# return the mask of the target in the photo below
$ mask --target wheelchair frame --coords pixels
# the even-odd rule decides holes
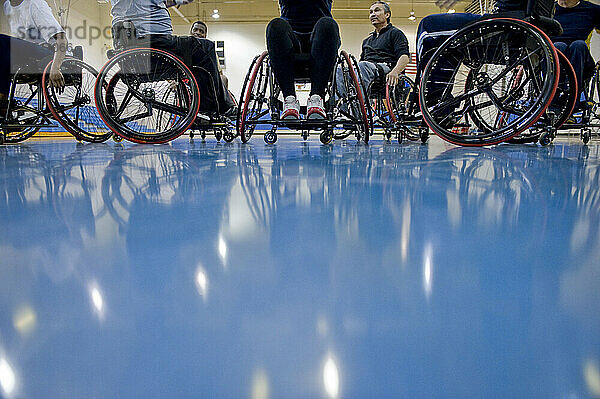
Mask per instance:
[[[334,130],[340,125],[354,132],[358,140],[367,143],[372,134],[371,111],[362,93],[366,93],[354,57],[342,50],[339,56],[326,92],[325,106],[327,118],[320,120],[284,120],[279,118],[283,108],[283,102],[279,99],[280,89],[271,68],[267,51],[255,57],[246,76],[238,105],[238,116],[235,130],[244,144],[250,139],[258,125],[268,125],[272,127],[262,136],[267,144],[274,144],[277,139],[277,128],[287,128],[301,131],[302,138],[306,140],[311,130],[321,131],[319,140],[324,144],[329,144],[334,138]],[[337,67],[341,67],[346,91],[342,97],[336,90],[336,73]],[[307,78],[301,77],[296,82],[308,82]],[[306,114],[306,108],[301,106],[301,114]],[[340,109],[343,104],[347,106],[346,110]],[[339,116],[347,118],[341,120]],[[267,114],[269,118],[263,119]]]

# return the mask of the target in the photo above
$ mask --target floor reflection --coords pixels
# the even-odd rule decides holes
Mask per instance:
[[[283,138],[276,145],[175,141],[170,145],[76,145],[68,141],[0,147],[0,384],[0,397],[349,397],[593,397],[600,361],[600,289],[600,222],[600,158],[597,147],[558,143],[545,149],[535,146],[498,146],[493,149],[451,148],[434,139],[429,145],[337,142],[332,146]]]

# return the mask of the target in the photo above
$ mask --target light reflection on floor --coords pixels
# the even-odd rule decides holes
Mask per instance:
[[[583,146],[574,139],[547,147],[502,145],[490,149],[456,148],[433,137],[427,145],[373,141],[367,146],[350,141],[321,146],[316,136],[305,142],[296,137],[281,137],[273,147],[256,138],[248,145],[178,139],[169,145],[149,146],[126,144],[77,145],[69,140],[34,141],[0,148],[0,398],[133,398],[286,398],[499,397],[600,397],[600,145]]]

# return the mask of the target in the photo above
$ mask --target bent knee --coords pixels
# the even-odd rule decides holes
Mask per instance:
[[[271,37],[272,38],[283,34],[291,30],[291,27],[288,21],[287,21],[282,18],[276,18],[271,20],[267,26],[266,30],[266,34],[267,38]]]

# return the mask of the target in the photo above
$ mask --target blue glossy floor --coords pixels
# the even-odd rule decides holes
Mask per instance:
[[[600,396],[600,148],[595,140],[587,147],[573,139],[544,148],[534,145],[501,145],[490,149],[457,148],[432,137],[427,145],[373,141],[367,146],[348,141],[322,147],[315,135],[305,142],[295,137],[282,137],[271,147],[257,137],[248,145],[181,139],[162,146],[122,144],[78,145],[72,140],[41,140],[0,148],[0,398],[584,398]]]

